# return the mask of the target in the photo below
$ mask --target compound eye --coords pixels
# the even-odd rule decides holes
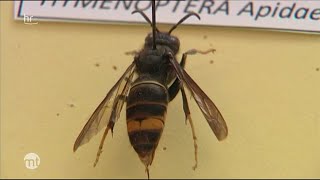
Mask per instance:
[[[170,41],[172,42],[176,42],[177,40],[178,39],[172,36],[170,36]]]

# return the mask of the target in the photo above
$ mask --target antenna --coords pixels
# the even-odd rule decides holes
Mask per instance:
[[[139,13],[143,16],[145,20],[149,23],[152,28],[153,26],[153,25],[151,21],[143,11],[139,10],[136,10],[132,12],[132,14]],[[156,26],[156,31],[159,32],[158,28]]]
[[[156,30],[157,32],[156,23],[156,16],[155,12],[156,14],[155,10],[156,12],[155,7],[155,0],[152,0],[152,23],[153,39],[153,48],[155,51],[156,47]]]
[[[171,34],[172,31],[178,27],[178,25],[179,25],[191,16],[196,16],[200,21],[200,17],[197,13],[193,12],[188,13],[185,17],[184,17],[175,25],[172,27],[168,33],[169,34]]]

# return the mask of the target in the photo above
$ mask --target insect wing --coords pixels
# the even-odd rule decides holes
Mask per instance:
[[[133,62],[126,70],[124,74],[121,77],[111,89],[103,100],[95,110],[83,128],[75,142],[73,150],[76,151],[78,147],[88,142],[95,135],[102,129],[106,127],[109,122],[115,123],[118,118],[120,114],[121,109],[125,100],[119,97],[126,97],[134,72],[135,68],[135,64]]]
[[[116,121],[120,116],[121,111],[124,103],[126,100],[126,96],[130,87],[134,73],[133,72],[135,71],[132,71],[129,77],[125,77],[125,79],[127,79],[125,84],[123,88],[122,89],[121,87],[122,91],[120,95],[116,96],[117,99],[116,99],[114,104],[113,105],[112,111],[109,122],[110,121],[114,124]],[[120,88],[118,89],[119,91],[120,89]],[[117,95],[119,93],[118,91]]]
[[[197,84],[194,81],[180,65],[172,55],[170,55],[169,58],[170,62],[174,68],[178,78],[190,91],[195,100],[202,112],[211,128],[219,141],[224,139],[228,136],[228,131],[226,123],[223,117],[216,106]]]

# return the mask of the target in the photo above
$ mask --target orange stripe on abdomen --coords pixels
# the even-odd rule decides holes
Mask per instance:
[[[127,128],[129,135],[132,132],[146,130],[162,130],[164,126],[163,120],[159,119],[160,118],[156,118],[150,117],[152,118],[148,118],[141,120],[127,120]]]

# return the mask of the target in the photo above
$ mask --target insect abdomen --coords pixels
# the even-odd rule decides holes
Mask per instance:
[[[135,150],[138,154],[142,162],[147,166],[152,163],[154,153],[162,133],[164,126],[166,111],[167,111],[168,97],[167,89],[159,83],[151,81],[152,82],[140,82],[135,85],[133,85],[128,96],[126,113],[127,119],[127,128],[129,137],[131,144]]]

